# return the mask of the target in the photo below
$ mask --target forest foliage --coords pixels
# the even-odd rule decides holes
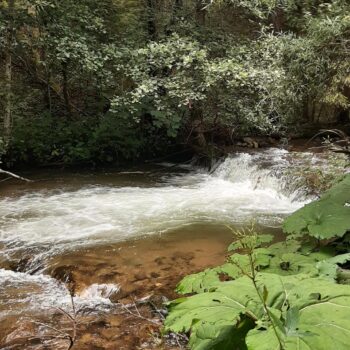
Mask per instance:
[[[1,0],[0,5],[0,85],[2,125],[2,148],[8,165],[22,163],[54,163],[117,162],[122,160],[143,158],[170,151],[174,145],[185,145],[195,150],[208,148],[212,145],[230,144],[238,136],[253,134],[283,135],[302,132],[305,124],[349,122],[350,66],[349,51],[350,19],[349,2],[345,0],[260,0],[256,1],[236,0],[83,0]]]

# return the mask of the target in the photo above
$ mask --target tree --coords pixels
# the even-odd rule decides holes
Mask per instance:
[[[6,29],[5,60],[5,101],[5,111],[3,121],[3,133],[4,147],[6,148],[10,140],[11,135],[12,115],[12,52],[14,33],[15,30],[14,25],[14,15],[15,7],[14,0],[7,0],[7,11],[8,25]]]

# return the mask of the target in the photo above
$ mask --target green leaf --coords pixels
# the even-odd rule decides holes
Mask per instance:
[[[190,345],[192,350],[230,350],[234,349],[245,350],[247,349],[245,342],[245,338],[247,333],[254,325],[253,321],[246,318],[238,325],[231,325],[220,327],[222,326],[217,327],[213,323],[203,322],[198,326],[196,331],[191,339]]]
[[[215,339],[224,347],[216,349],[231,349],[227,346],[239,340],[239,332],[236,332],[246,316],[257,323],[257,327],[253,330],[254,324],[249,325],[252,330],[247,334],[246,342],[248,350],[267,350],[279,348],[277,333],[286,350],[302,349],[313,350],[333,349],[342,350],[348,350],[348,337],[350,333],[350,287],[345,285],[337,285],[321,278],[310,278],[306,275],[299,275],[282,277],[275,274],[257,274],[257,284],[260,289],[264,285],[268,291],[266,302],[271,318],[269,322],[253,283],[249,278],[243,277],[233,281],[221,282],[214,292],[208,292],[175,301],[170,304],[170,312],[165,322],[165,327],[167,331],[183,332],[191,331],[190,345],[192,349],[214,349]]]
[[[267,254],[273,256],[277,254],[284,253],[294,253],[298,251],[301,247],[301,243],[298,241],[293,239],[284,241],[276,243],[275,243],[266,248],[262,248],[256,249],[256,252],[259,252]]]
[[[197,293],[210,290],[214,286],[220,281],[219,275],[221,271],[221,267],[217,267],[219,268],[209,269],[205,270],[205,271],[194,274],[189,275],[183,278],[181,282],[177,285],[176,291],[181,294],[186,294],[195,292]],[[238,270],[237,268],[236,277],[238,274]]]
[[[329,239],[335,237],[342,237],[346,232],[350,230],[350,206],[347,204],[350,203],[350,173],[340,182],[334,186],[323,195],[320,200],[308,204],[294,213],[285,220],[283,228],[286,233],[293,234],[308,234],[319,239]]]
[[[249,278],[245,276],[234,281],[220,282],[217,286],[215,291],[203,293],[186,298],[182,298],[169,304],[170,312],[165,322],[165,329],[169,331],[180,332],[186,332],[192,329],[192,335],[196,333],[202,322],[207,322],[212,324],[216,327],[237,325],[242,321],[242,314],[249,314],[250,319],[259,320],[264,316],[264,311],[263,306],[253,284]],[[280,281],[280,276],[269,274],[259,274],[258,288],[267,285],[268,293],[266,303],[272,308],[277,309],[281,308],[285,300],[285,292]]]
[[[347,253],[341,256],[333,257],[335,250],[328,247],[315,248],[312,244],[301,246],[300,242],[293,240],[286,240],[288,241],[275,243],[268,247],[258,248],[254,250],[255,266],[257,271],[269,273],[276,273],[282,275],[293,275],[301,273],[308,274],[313,277],[321,276],[333,279],[337,279],[337,263],[343,263],[342,260],[349,261]],[[220,275],[224,279],[236,279],[243,276],[242,270],[246,274],[250,274],[250,265],[248,256],[243,254],[236,253],[230,256],[227,262],[223,265],[184,277],[177,287],[177,292],[181,294],[200,293],[215,288],[220,281]]]
[[[293,306],[287,311],[286,320],[287,333],[279,332],[278,333],[285,350],[326,350],[330,349],[345,350],[349,348],[350,321],[350,286],[335,285],[322,279],[305,279],[288,290],[288,303]],[[248,333],[246,342],[249,350],[262,350],[279,349],[278,341],[272,325],[267,330],[255,329]],[[317,298],[313,297],[317,294]]]
[[[271,243],[274,238],[274,236],[270,234],[259,234],[261,235],[257,235],[257,240],[258,244],[260,244]]]
[[[249,258],[245,255],[235,254],[229,259],[235,259],[236,265],[230,262],[224,264],[215,268],[207,269],[204,271],[194,274],[189,275],[183,278],[177,286],[176,291],[181,294],[198,293],[212,289],[220,282],[220,276],[225,276],[230,279],[235,279],[242,276],[242,270],[236,264],[238,264],[244,268],[248,268],[249,264]]]
[[[259,299],[249,278],[247,277],[242,277],[234,281],[223,282],[219,283],[215,291],[202,293],[188,298],[183,298],[174,302],[170,303],[170,313],[165,322],[166,329],[177,332],[188,331],[194,326],[196,320],[209,322],[222,325],[230,325],[235,324],[240,321],[240,315],[245,313],[248,306],[251,314],[255,314],[254,318],[259,319],[264,312],[259,304]],[[273,295],[273,291],[269,289],[269,294],[268,299],[273,298],[277,301],[279,296]]]
[[[264,272],[277,273],[281,275],[289,275],[301,273],[307,273],[313,275],[317,275],[316,261],[319,261],[312,256],[313,255],[307,256],[297,253],[290,253],[284,254],[282,253],[271,258],[269,266],[264,269]]]
[[[246,247],[255,248],[259,247],[263,244],[269,243],[273,241],[274,236],[269,234],[263,234],[259,235],[253,236],[246,235],[248,236],[243,237],[236,241],[230,244],[228,248],[228,251],[232,251],[241,249],[245,249]]]
[[[338,270],[339,268],[338,264],[344,264],[345,262],[350,261],[350,253],[346,253],[348,254],[343,254],[318,262],[316,266],[319,272],[319,275],[322,276],[327,277],[333,280],[337,279],[338,275]]]
[[[286,322],[285,327],[287,332],[285,333],[289,334],[292,334],[296,332],[299,322],[299,312],[298,308],[294,306],[287,311]]]

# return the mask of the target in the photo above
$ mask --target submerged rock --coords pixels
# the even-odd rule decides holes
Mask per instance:
[[[187,261],[190,261],[194,259],[195,255],[193,252],[175,252],[173,255],[172,259],[174,260],[179,259]]]
[[[35,327],[33,323],[33,322],[27,320],[27,321],[20,319],[16,324],[16,328],[10,333],[6,336],[5,341],[6,344],[12,342],[16,340],[17,342],[22,340],[25,341],[29,338],[33,337],[35,334]]]
[[[134,281],[141,281],[147,279],[148,279],[148,277],[146,273],[142,271],[138,272],[134,275]]]
[[[66,265],[68,266],[63,265],[65,266],[60,266],[56,268],[54,268],[51,272],[51,276],[61,282],[67,285],[67,287],[72,295],[74,295],[76,290],[76,281],[74,277],[73,270],[75,270],[75,266]]]

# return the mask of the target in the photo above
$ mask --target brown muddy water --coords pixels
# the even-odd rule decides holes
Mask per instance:
[[[224,262],[228,245],[233,238],[226,225],[238,227],[255,220],[261,232],[271,232],[279,236],[282,218],[311,200],[300,186],[293,186],[293,180],[287,176],[291,167],[300,166],[301,159],[284,150],[273,149],[253,154],[239,153],[228,158],[209,171],[195,167],[164,164],[134,170],[91,173],[74,173],[54,171],[23,174],[33,179],[31,183],[22,183],[12,180],[0,184],[0,349],[173,349],[183,348],[186,342],[185,338],[173,336],[161,337],[161,327],[166,311],[163,303],[177,296],[174,289],[183,276]],[[307,159],[317,157],[312,154],[306,154]]]

